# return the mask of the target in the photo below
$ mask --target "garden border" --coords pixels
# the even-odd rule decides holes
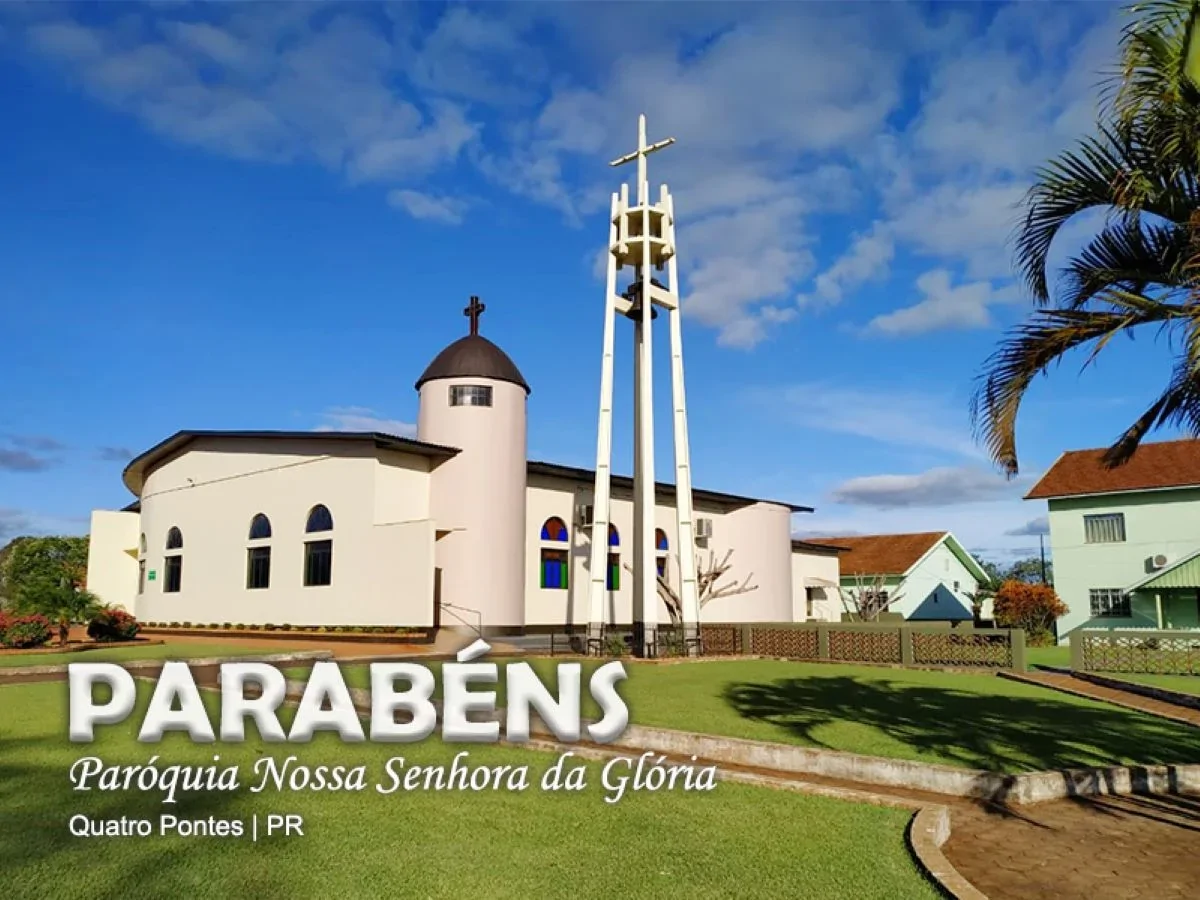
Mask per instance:
[[[233,657],[229,656],[179,659],[137,660],[127,662],[117,661],[116,664],[136,675],[143,670],[161,669],[165,662],[181,661],[193,666],[212,666],[230,662],[301,662],[311,660],[323,660],[333,658],[332,650],[314,650],[312,651],[297,651],[275,654],[251,654]],[[71,663],[63,663],[40,666],[14,667],[0,667],[0,687],[8,680],[18,681],[23,676],[35,675],[66,674]]]
[[[97,642],[69,644],[65,646],[43,646],[31,648],[0,648],[0,658],[28,655],[30,656],[75,653],[86,652],[96,650],[154,646],[163,645],[166,641],[159,639],[143,640]]]
[[[1136,694],[1157,700],[1192,709],[1200,710],[1200,696],[1192,695],[1163,688],[1133,682],[1101,673],[1071,670],[1051,669],[1101,686]],[[1187,676],[1194,677],[1200,682],[1200,676]]]

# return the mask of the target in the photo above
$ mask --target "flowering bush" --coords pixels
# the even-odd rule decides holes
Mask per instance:
[[[1031,645],[1035,646],[1049,639],[1056,619],[1067,613],[1068,609],[1051,587],[1040,584],[1032,584],[1015,580],[1010,580],[1003,583],[996,593],[994,601],[994,617],[997,624],[1003,627],[1022,628],[1026,631]]]
[[[87,630],[88,636],[97,642],[127,641],[133,640],[140,630],[140,626],[134,616],[124,610],[111,607],[102,610],[89,622]]]
[[[6,616],[0,613],[0,645],[11,648],[27,648],[38,647],[47,642],[51,634],[50,622],[45,616],[38,614],[23,616]]]

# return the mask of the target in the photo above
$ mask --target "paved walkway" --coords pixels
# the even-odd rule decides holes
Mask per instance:
[[[1131,692],[1100,685],[1063,673],[1038,670],[1020,674],[1006,673],[1007,677],[1093,699],[1111,703],[1187,724],[1200,727],[1200,710],[1182,706]]]

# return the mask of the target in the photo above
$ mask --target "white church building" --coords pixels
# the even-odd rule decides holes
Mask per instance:
[[[633,626],[635,653],[653,652],[658,624],[681,620],[690,653],[702,622],[782,622],[838,615],[828,595],[838,587],[837,549],[791,541],[791,515],[811,508],[694,488],[688,438],[673,200],[666,185],[651,200],[646,156],[673,144],[673,138],[649,144],[644,116],[639,118],[638,149],[611,164],[638,163],[635,195],[625,185],[612,197],[595,470],[527,460],[527,383],[509,355],[477,332],[483,306],[474,296],[467,310],[471,332],[439,352],[416,383],[420,402],[416,439],[378,433],[182,431],[141,454],[124,469],[124,482],[138,500],[123,511],[93,513],[87,586],[107,602],[120,604],[145,621],[291,625],[463,627],[493,634],[583,625],[597,639],[605,626]],[[634,471],[632,479],[611,474],[615,322],[628,319],[634,328]],[[674,486],[654,478],[653,320],[666,313],[671,374]],[[729,579],[753,590],[709,594],[704,573],[708,553],[724,561],[731,550]],[[618,294],[618,276],[631,269],[634,281]]]
[[[477,312],[470,333],[439,352],[417,382],[419,409],[416,440],[381,433],[180,431],[130,461],[122,478],[137,500],[123,511],[97,511],[92,514],[88,586],[106,602],[122,605],[144,621],[245,624],[438,626],[465,625],[496,634],[586,624],[594,471],[526,459],[526,402],[530,387],[507,353],[476,332]],[[752,577],[757,590],[714,600],[702,610],[702,622],[791,621],[805,616],[807,550],[791,541],[791,514],[811,509],[782,502],[693,488],[699,561],[732,550],[730,578]],[[632,480],[613,475],[606,576],[606,623],[628,626],[632,615]],[[675,489],[656,484],[656,567],[670,581],[678,578]],[[657,621],[669,621],[664,604]]]

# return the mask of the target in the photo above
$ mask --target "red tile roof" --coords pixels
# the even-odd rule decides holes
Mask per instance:
[[[1065,452],[1051,467],[1027,495],[1025,499],[1037,499],[1190,486],[1200,486],[1200,441],[1191,439],[1142,444],[1128,463],[1115,469],[1105,469],[1101,462],[1105,449],[1093,449]]]
[[[903,575],[949,533],[941,531],[924,533],[884,535],[806,538],[811,542],[843,547],[847,550],[839,555],[839,568],[842,576],[864,575]]]

